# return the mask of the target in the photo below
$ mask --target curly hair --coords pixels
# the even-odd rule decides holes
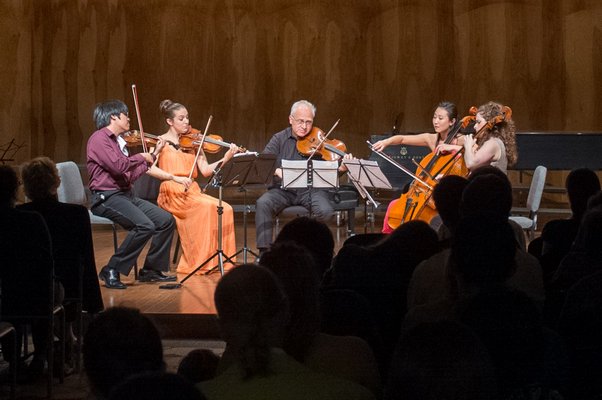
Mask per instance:
[[[60,184],[60,178],[55,164],[49,157],[37,157],[26,163],[22,167],[21,173],[24,186],[25,193],[30,200],[34,201],[49,198],[56,196],[56,192]]]
[[[496,137],[501,139],[505,146],[508,163],[510,166],[515,164],[518,158],[518,155],[515,136],[516,132],[515,124],[511,117],[504,117],[501,121],[494,124],[491,128],[486,127],[484,132],[477,140],[477,145],[480,146],[492,137]],[[504,116],[503,107],[501,104],[494,102],[489,102],[478,107],[478,113],[481,114],[486,121],[494,121],[495,117]]]

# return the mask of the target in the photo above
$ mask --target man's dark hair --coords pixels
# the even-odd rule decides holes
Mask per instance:
[[[128,109],[127,105],[123,102],[119,100],[109,100],[102,103],[97,104],[94,110],[93,114],[93,118],[97,129],[101,129],[109,125],[111,121],[111,116],[119,117],[120,114],[128,115]]]

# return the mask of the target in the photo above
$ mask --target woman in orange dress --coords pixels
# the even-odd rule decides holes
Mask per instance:
[[[182,254],[177,269],[177,273],[189,273],[214,254],[218,247],[218,216],[217,211],[218,199],[203,193],[195,179],[200,171],[203,176],[209,177],[220,162],[227,163],[239,149],[233,143],[220,161],[209,164],[202,149],[191,179],[188,178],[193,165],[196,154],[182,151],[179,146],[179,137],[192,131],[187,109],[181,104],[166,100],[160,102],[160,109],[169,127],[168,131],[159,137],[166,142],[158,158],[158,167],[170,175],[168,179],[163,178],[157,202],[159,206],[172,214],[175,218],[182,248]],[[233,209],[229,204],[222,202],[223,210],[222,221],[223,251],[226,256],[232,256],[236,251]],[[215,264],[207,264],[206,269],[212,268]]]

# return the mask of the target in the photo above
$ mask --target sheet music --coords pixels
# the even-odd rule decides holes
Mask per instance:
[[[343,162],[347,167],[352,180],[358,181],[360,183],[366,188],[392,189],[392,186],[380,168],[377,162],[373,160],[354,159],[352,160],[344,160]]]
[[[309,184],[308,177],[308,160],[282,160],[282,170],[283,172],[282,187],[287,189],[300,188],[308,188]],[[311,160],[313,168],[313,181],[310,187],[317,188],[334,188],[338,187],[338,162],[334,161],[325,161]]]

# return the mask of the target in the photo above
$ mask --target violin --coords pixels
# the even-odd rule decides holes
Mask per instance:
[[[192,128],[190,133],[180,136],[179,141],[179,145],[183,150],[196,151],[198,148],[202,135],[199,130]],[[203,150],[208,153],[213,154],[218,153],[222,147],[230,148],[230,143],[224,142],[221,136],[213,134],[206,134],[203,144]],[[239,146],[239,152],[247,152],[244,147]]]
[[[319,153],[324,161],[334,161],[341,157],[345,156],[347,151],[346,146],[342,141],[335,139],[324,139],[326,135],[320,128],[314,126],[310,132],[305,136],[297,140],[296,146],[299,153],[305,156],[310,156],[315,153]]]

